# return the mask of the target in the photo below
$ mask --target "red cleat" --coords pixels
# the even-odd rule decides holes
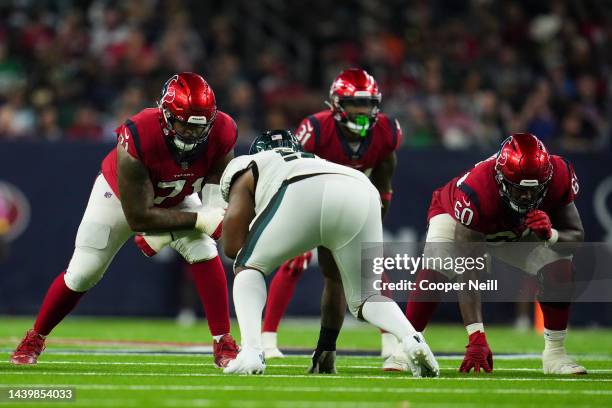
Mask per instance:
[[[218,342],[216,341],[213,342],[213,350],[214,360],[215,366],[219,368],[223,368],[227,367],[228,363],[236,358],[239,351],[239,348],[231,334],[225,334]]]
[[[17,365],[29,365],[36,364],[39,356],[45,348],[45,337],[39,334],[33,329],[32,329],[27,332],[25,336],[14,352],[11,357],[10,362]]]

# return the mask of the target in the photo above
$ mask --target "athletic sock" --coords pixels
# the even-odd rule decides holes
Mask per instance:
[[[225,272],[220,258],[218,256],[212,259],[189,265],[187,267],[194,281],[199,297],[204,309],[210,332],[214,336],[226,334],[230,332],[230,326],[227,283]]]
[[[264,277],[259,271],[252,269],[247,269],[238,273],[234,279],[233,292],[234,305],[241,335],[242,347],[251,347],[257,349],[262,349],[261,329],[262,323],[262,313],[266,300],[266,286]]]
[[[551,330],[545,328],[544,331],[545,350],[563,348],[565,339],[567,334],[567,330]]]
[[[46,294],[34,325],[34,329],[39,335],[47,336],[53,329],[59,323],[72,311],[85,292],[77,292],[70,289],[66,284],[64,279],[65,271],[58,275],[50,286]]]
[[[363,305],[361,311],[361,316],[367,321],[375,326],[393,334],[399,340],[409,335],[414,334],[416,330],[404,315],[399,307],[395,302],[388,298],[380,295],[376,295],[369,298]]]
[[[424,269],[418,272],[416,283],[416,287],[407,303],[405,315],[414,327],[416,331],[422,332],[426,327],[437,307],[439,302],[438,296],[429,292],[421,291],[419,288],[419,281],[426,280],[436,282],[445,280],[446,278],[438,272],[428,269]]]

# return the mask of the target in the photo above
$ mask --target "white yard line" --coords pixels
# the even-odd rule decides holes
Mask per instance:
[[[187,358],[211,356],[210,353],[202,354],[204,353],[180,352],[158,352],[154,351],[146,352],[141,352],[137,350],[83,350],[47,350],[44,354],[55,355],[87,355],[91,356],[95,355],[110,356],[143,356],[147,357],[152,356]],[[495,355],[495,360],[541,360],[541,354],[537,353],[523,353],[521,354],[507,354]],[[584,354],[571,354],[574,358],[587,361],[608,361],[612,362],[612,355]],[[372,356],[346,355],[339,354],[338,359],[365,359],[382,361],[382,357]],[[450,360],[463,360],[464,356],[458,354],[454,355],[447,355],[435,356],[438,361]],[[297,354],[293,355],[287,355],[287,359],[294,358],[310,358],[312,354]],[[7,356],[13,350],[6,352]],[[281,361],[280,358],[275,361]]]
[[[527,394],[532,395],[536,393],[557,395],[579,394],[592,395],[612,395],[612,390],[587,389],[583,390],[525,388],[488,388],[484,390],[480,388],[446,388],[424,387],[366,387],[360,386],[356,387],[344,386],[339,387],[299,386],[271,386],[249,385],[125,385],[103,384],[93,384],[91,385],[74,385],[78,394],[78,390],[87,390],[146,391],[213,391],[236,392],[266,391],[284,393],[294,393],[298,392],[313,393],[395,393],[399,394],[422,393],[476,394],[484,393],[505,394]],[[29,386],[44,387],[58,387],[59,385],[33,384]],[[14,384],[0,384],[0,387],[14,387]]]
[[[191,367],[203,367],[206,365],[202,363],[159,362],[104,362],[96,361],[92,362],[84,361],[71,361],[40,361],[38,365],[58,364],[63,365],[89,365],[112,366],[166,366],[170,367],[174,366]],[[347,368],[348,369],[381,369],[381,364],[375,365],[338,365],[339,369]],[[541,372],[542,370],[538,368],[528,368],[519,367],[515,368],[495,368],[495,371],[506,371]],[[307,364],[285,364],[269,363],[267,367],[300,368],[306,368]],[[612,369],[587,369],[592,373],[612,373]],[[456,370],[454,366],[441,367],[442,370]]]
[[[0,374],[2,376],[72,376],[129,377],[206,377],[229,378],[230,375],[219,373],[220,374],[206,373],[178,373],[156,372],[129,373],[105,372],[65,372],[43,371],[28,371],[7,371]],[[441,377],[433,380],[438,381],[515,381],[520,382],[529,381],[574,382],[612,382],[612,379],[594,379],[587,376],[578,378],[560,378],[556,377],[538,378],[522,378],[494,377],[482,375],[484,376],[459,377],[449,378]],[[378,379],[390,381],[397,381],[418,380],[406,375],[405,377],[393,376],[343,375],[318,375],[315,379],[327,379],[332,380],[345,379]],[[313,375],[302,375],[266,374],[265,377],[270,378],[285,378],[289,379],[302,378],[307,378],[314,379]]]

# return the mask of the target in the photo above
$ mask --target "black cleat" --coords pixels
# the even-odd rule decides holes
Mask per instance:
[[[335,362],[336,358],[336,351],[325,351],[316,349],[313,353],[312,358],[311,365],[308,370],[308,373],[313,374],[337,374]]]

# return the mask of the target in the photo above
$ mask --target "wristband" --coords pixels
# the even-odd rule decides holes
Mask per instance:
[[[556,229],[552,228],[551,231],[551,237],[547,240],[545,241],[546,245],[547,246],[551,246],[558,242],[559,235],[558,231]]]
[[[380,192],[380,196],[381,200],[386,201],[391,201],[393,193],[393,191],[389,191],[385,192]]]

